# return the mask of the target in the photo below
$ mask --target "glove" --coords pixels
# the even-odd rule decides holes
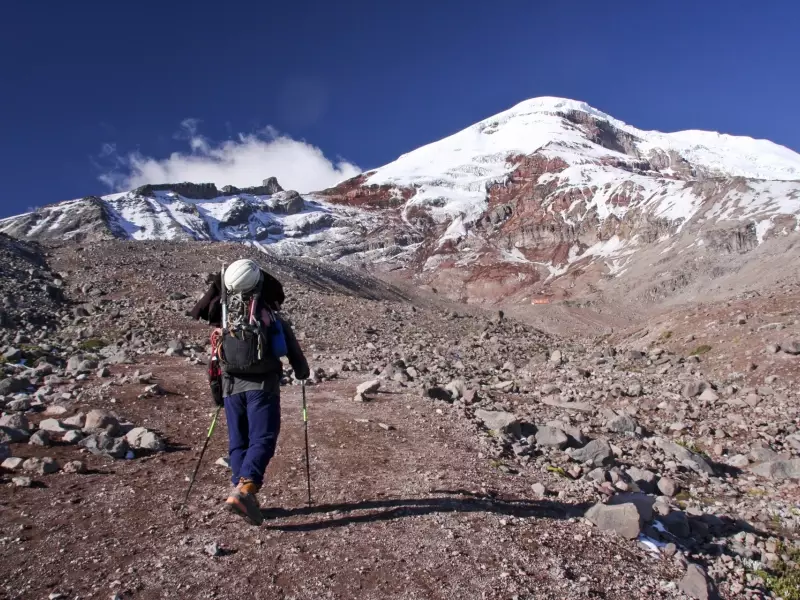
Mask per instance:
[[[296,379],[301,380],[305,380],[309,378],[310,374],[309,370],[310,369],[306,368],[304,370],[300,371],[295,371],[294,375]]]
[[[222,386],[222,382],[221,378],[215,378],[209,382],[212,400],[215,406],[224,406],[224,400]]]

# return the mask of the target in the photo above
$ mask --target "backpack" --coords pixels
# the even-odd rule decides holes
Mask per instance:
[[[254,375],[266,373],[280,368],[280,357],[286,356],[288,349],[281,321],[273,309],[263,301],[261,286],[246,294],[228,294],[223,285],[221,301],[223,317],[221,338],[217,346],[217,352],[223,372],[236,375]],[[261,316],[265,311],[270,323],[264,323]]]

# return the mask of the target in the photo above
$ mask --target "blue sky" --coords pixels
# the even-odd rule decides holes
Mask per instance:
[[[332,179],[377,166],[533,96],[550,95],[581,99],[639,128],[664,130],[705,129],[766,138],[800,151],[800,121],[796,113],[800,94],[800,44],[797,40],[800,6],[795,2],[675,1],[666,4],[636,1],[596,2],[495,1],[313,2],[104,1],[46,2],[5,2],[0,13],[0,107],[1,216],[22,212],[29,207],[110,190],[162,174],[209,173],[209,178],[258,179],[275,174],[293,187],[311,189]]]

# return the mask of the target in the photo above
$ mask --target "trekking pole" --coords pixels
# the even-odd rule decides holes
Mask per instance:
[[[184,498],[182,506],[185,507],[187,503],[190,493],[201,465],[202,460],[216,425],[221,408],[221,406],[217,406],[203,446],[196,466],[190,480],[189,485]]]
[[[305,380],[302,380],[302,410],[304,425],[305,449],[305,462],[307,479],[307,483],[308,505],[311,506],[312,502],[310,475],[309,454],[308,431],[308,418],[307,414],[306,391]]]

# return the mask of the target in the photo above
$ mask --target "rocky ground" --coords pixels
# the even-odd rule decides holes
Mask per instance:
[[[559,337],[521,320],[431,300],[342,268],[264,255],[251,248],[225,244],[116,242],[40,247],[3,239],[2,406],[1,429],[0,596],[11,598],[239,598],[242,594],[280,598],[798,598],[800,470],[800,328],[796,320],[797,288],[674,309],[603,335],[593,325]],[[219,510],[227,485],[224,422],[215,434],[188,509],[178,507],[212,414],[204,377],[208,327],[185,316],[214,270],[244,254],[259,259],[286,284],[286,308],[315,373],[308,389],[314,504],[306,507],[299,387],[288,369],[284,379],[282,435],[262,499],[268,521],[256,529]]]

